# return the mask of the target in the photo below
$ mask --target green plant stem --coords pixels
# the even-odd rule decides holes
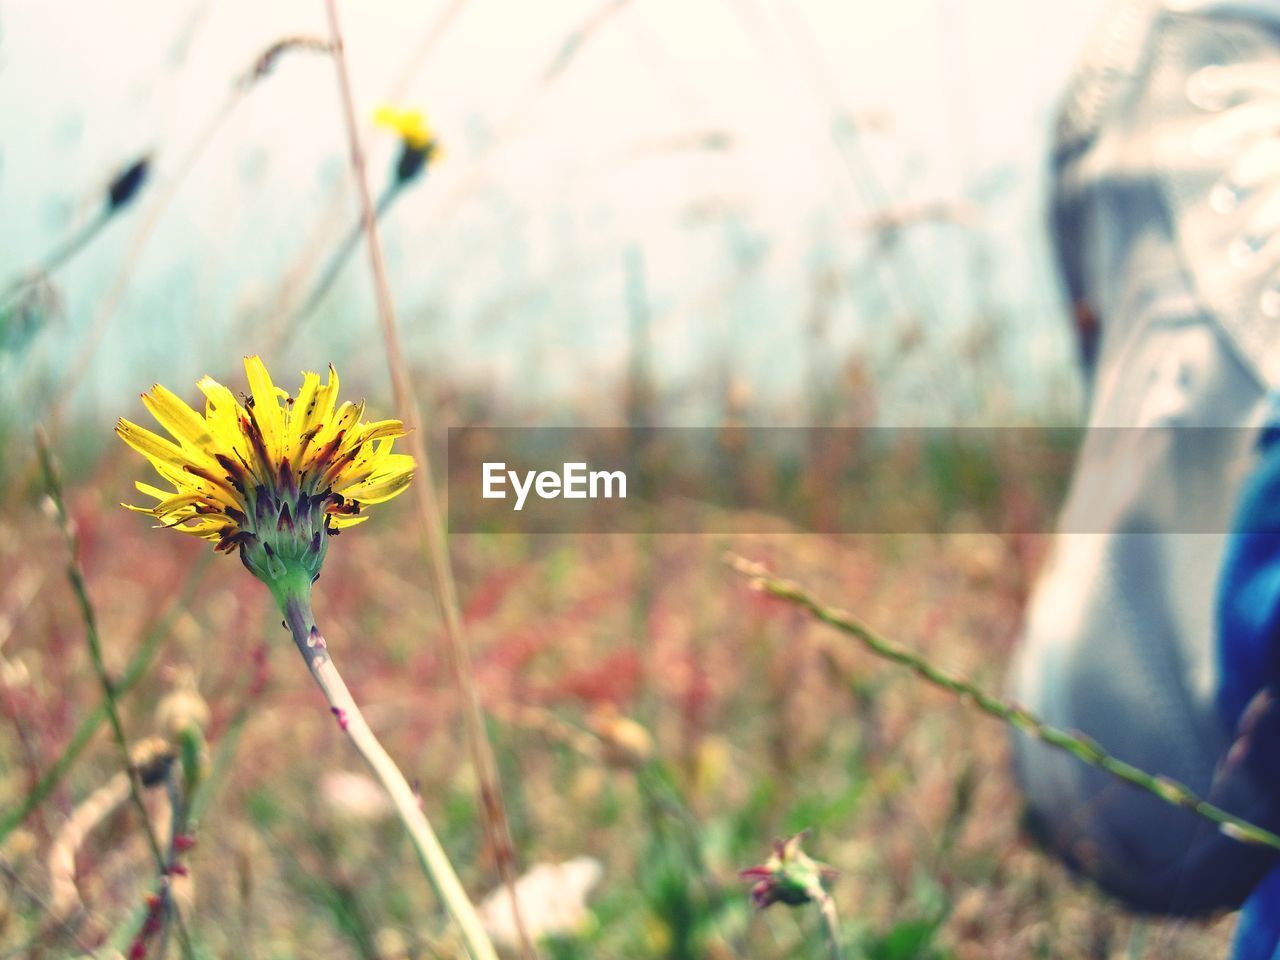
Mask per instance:
[[[27,276],[48,276],[57,270],[78,253],[101,232],[115,212],[105,205],[94,217],[86,222],[46,256],[39,267]],[[13,286],[21,286],[21,280]]]
[[[843,960],[838,918],[833,898],[826,892],[822,890],[821,897],[817,899],[825,937],[828,947],[831,960]]]
[[[55,789],[86,748],[109,715],[105,701],[80,721],[65,749],[16,808],[0,817],[0,844],[4,841]],[[181,593],[145,633],[138,650],[112,685],[114,698],[117,702],[141,680],[178,612],[186,606],[200,581],[200,576],[215,554],[205,551],[190,570]]]
[[[293,639],[312,675],[324,694],[339,725],[388,793],[396,813],[408,832],[422,867],[445,907],[458,926],[472,960],[497,960],[497,955],[472,904],[427,819],[415,794],[398,767],[369,727],[329,654],[325,640],[315,624],[311,606],[310,584],[280,587],[276,592]]]
[[[129,785],[130,799],[138,814],[157,869],[166,911],[172,911],[184,957],[192,956],[191,944],[183,919],[168,895],[169,862],[161,848],[143,798],[138,772],[132,761],[118,708],[116,688],[106,668],[94,610],[80,563],[78,534],[65,506],[60,479],[44,432],[37,430],[36,441],[40,463],[46,486],[69,550],[67,576],[74,592],[85,627],[86,640],[94,670],[103,692],[105,710]]]
[[[1145,791],[1171,805],[1183,808],[1218,825],[1224,834],[1240,841],[1280,850],[1280,836],[1236,816],[1196,795],[1184,785],[1165,776],[1153,775],[1109,754],[1093,739],[1077,732],[1069,732],[1049,725],[1022,706],[994,697],[969,681],[941,670],[910,649],[880,636],[844,611],[827,606],[813,597],[797,584],[774,577],[762,565],[730,553],[725,559],[733,569],[750,578],[754,588],[799,607],[816,619],[855,639],[876,656],[907,667],[928,683],[954,694],[981,711],[1005,722],[1052,747],[1063,750],[1121,780]]]
[[[333,286],[359,242],[366,235],[363,220],[357,222],[339,245],[334,249],[303,304],[290,319],[279,335],[280,342],[285,343],[302,327],[323,301]],[[374,217],[381,219],[401,193],[402,183],[392,180],[385,189],[375,208]]]
[[[178,856],[177,845],[177,837],[186,832],[186,814],[187,806],[175,780],[172,766],[166,776],[165,787],[171,813],[170,835],[168,845],[168,855],[170,862],[175,862]],[[166,958],[171,927],[169,918],[176,915],[180,912],[175,904],[171,910],[166,911],[157,944],[156,956],[161,960]]]

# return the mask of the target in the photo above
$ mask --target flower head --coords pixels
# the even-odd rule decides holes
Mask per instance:
[[[149,507],[124,506],[157,518],[161,525],[211,541],[220,553],[238,549],[245,566],[275,590],[287,582],[309,583],[319,574],[330,536],[367,519],[361,507],[389,500],[409,486],[415,465],[411,456],[391,452],[394,440],[406,433],[400,420],[362,421],[364,402],[337,404],[339,381],[333,366],[323,386],[317,373],[305,372],[296,399],[275,386],[258,356],[244,359],[251,393],[238,401],[229,389],[206,375],[198,384],[206,399],[204,416],[158,383],[141,400],[176,443],[122,418],[115,430],[126,443],[149,460],[172,491],[137,482],[137,489],[158,502]]]
[[[827,898],[825,884],[837,876],[836,870],[809,857],[799,846],[805,834],[801,833],[786,839],[774,839],[773,853],[764,864],[740,871],[740,878],[753,881],[751,895],[756,908],[763,909],[778,901],[792,907],[812,902],[818,903]]]
[[[396,168],[396,184],[401,185],[413,179],[437,155],[439,144],[423,112],[416,109],[401,109],[384,104],[375,110],[374,119],[375,123],[396,133],[401,139],[402,149]]]

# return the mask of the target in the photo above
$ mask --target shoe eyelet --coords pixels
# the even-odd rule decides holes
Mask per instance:
[[[1262,314],[1272,320],[1280,319],[1280,276],[1274,276],[1259,298],[1259,308]]]
[[[1233,99],[1233,89],[1227,84],[1222,65],[1210,65],[1199,69],[1186,80],[1185,91],[1188,101],[1199,109],[1211,112],[1219,112],[1225,109]]]
[[[1249,266],[1265,245],[1267,239],[1254,235],[1247,234],[1232,241],[1228,247],[1227,254],[1228,259],[1234,267],[1243,268]]]
[[[1220,181],[1210,190],[1208,203],[1211,209],[1217,214],[1226,215],[1233,213],[1238,207],[1245,191],[1237,185],[1226,181]]]

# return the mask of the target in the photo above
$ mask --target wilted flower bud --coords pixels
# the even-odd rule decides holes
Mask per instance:
[[[156,723],[170,739],[176,741],[185,731],[193,730],[202,734],[208,727],[211,717],[209,706],[196,687],[194,677],[187,669],[179,675],[172,689],[159,702],[156,709]]]
[[[143,787],[153,787],[164,782],[170,768],[176,757],[172,746],[163,738],[151,736],[141,739],[130,747],[130,761]]]
[[[774,839],[774,854],[762,865],[742,870],[739,875],[743,880],[755,881],[750,892],[756,908],[763,909],[777,902],[792,906],[822,902],[828,897],[824,886],[838,875],[838,871],[809,857],[799,846],[805,834],[801,833],[786,839]]]

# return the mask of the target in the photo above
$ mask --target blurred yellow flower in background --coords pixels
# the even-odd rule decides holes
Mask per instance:
[[[381,105],[374,111],[374,123],[398,134],[407,146],[423,151],[434,142],[435,136],[423,112],[418,109],[402,109],[387,105]]]
[[[389,195],[394,195],[397,189],[415,178],[434,160],[438,160],[440,153],[439,144],[431,127],[423,112],[417,109],[401,109],[386,104],[377,108],[374,113],[375,123],[397,133],[401,140],[401,152],[396,164],[395,175]]]

